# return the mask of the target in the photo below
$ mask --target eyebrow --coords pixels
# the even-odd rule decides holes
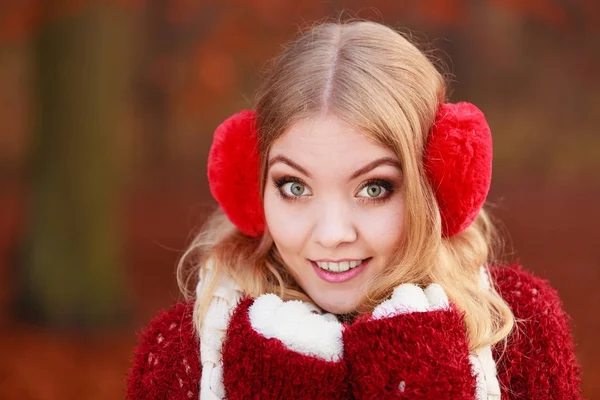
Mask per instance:
[[[298,164],[288,158],[285,157],[280,155],[276,155],[278,156],[273,157],[268,163],[269,168],[276,163],[279,162],[283,163],[297,170],[309,178],[311,178],[312,177],[310,173],[305,169]]]
[[[401,164],[396,159],[389,157],[384,157],[379,159],[375,160],[353,173],[350,179],[351,180],[355,179],[360,176],[365,174],[378,167],[382,165],[389,165],[396,168],[402,172]]]
[[[351,175],[350,180],[356,179],[358,177],[365,174],[382,165],[389,165],[396,168],[401,171],[402,170],[401,165],[396,159],[389,157],[384,157],[373,161],[356,171]],[[279,162],[283,163],[295,169],[309,178],[313,176],[304,168],[298,164],[286,157],[278,155],[269,160],[268,165],[269,169],[273,165]]]

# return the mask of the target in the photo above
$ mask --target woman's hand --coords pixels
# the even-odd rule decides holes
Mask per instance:
[[[414,312],[423,312],[439,310],[450,310],[449,300],[442,287],[438,284],[431,284],[424,290],[413,284],[402,284],[394,289],[391,298],[378,305],[374,310],[372,316],[376,319]]]
[[[227,399],[247,399],[256,398],[265,399],[298,398],[345,399],[349,398],[348,378],[348,368],[343,359],[342,326],[333,316],[316,314],[316,307],[299,301],[283,301],[275,295],[268,294],[259,297],[255,300],[249,299],[243,300],[232,315],[223,349],[223,376]]]
[[[249,317],[252,328],[266,338],[278,339],[289,349],[302,354],[319,358],[328,361],[340,361],[343,356],[342,329],[342,324],[337,321],[336,317],[330,314],[320,314],[318,309],[314,305],[299,301],[283,301],[277,296],[273,294],[268,294],[258,297],[249,309]]]
[[[344,351],[350,370],[350,379],[354,396],[358,399],[384,398],[389,399],[475,399],[476,379],[472,372],[469,356],[469,350],[462,315],[450,304],[442,287],[436,284],[429,285],[425,290],[413,284],[403,284],[395,289],[391,297],[375,308],[372,316],[358,320],[344,330]]]

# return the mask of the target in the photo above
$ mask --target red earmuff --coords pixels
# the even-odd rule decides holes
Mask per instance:
[[[251,237],[258,237],[263,233],[265,227],[263,206],[259,186],[259,161],[257,144],[256,117],[254,111],[244,110],[226,119],[216,130],[208,158],[208,180],[211,193],[232,223],[237,226],[240,231]]]
[[[442,233],[444,237],[451,237],[463,231],[473,222],[484,203],[490,189],[492,169],[492,139],[490,129],[483,113],[475,105],[465,102],[460,102],[455,104],[448,103],[441,105],[429,136],[424,161],[428,177],[435,192],[442,219]]]

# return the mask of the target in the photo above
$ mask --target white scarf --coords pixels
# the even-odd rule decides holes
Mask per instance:
[[[223,367],[221,357],[221,350],[225,337],[231,315],[243,295],[241,288],[231,279],[222,273],[203,321],[200,336],[200,357],[202,372],[200,386],[200,400],[225,400],[225,391],[223,383]],[[195,292],[198,299],[203,290],[211,280],[214,272],[212,268],[212,259],[204,265],[204,278],[201,269],[199,282]]]

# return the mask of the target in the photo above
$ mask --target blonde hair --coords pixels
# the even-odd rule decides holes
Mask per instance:
[[[444,80],[431,61],[402,35],[390,28],[374,22],[354,21],[320,24],[305,32],[287,46],[276,60],[258,93],[256,105],[262,187],[265,179],[268,153],[273,142],[299,120],[323,113],[333,114],[395,152],[402,165],[404,180],[405,217],[406,235],[397,255],[383,273],[372,281],[358,313],[366,313],[390,295],[395,286],[407,282],[425,285],[432,282],[440,283],[451,300],[465,314],[465,323],[471,350],[494,344],[507,337],[515,322],[508,306],[493,288],[487,289],[481,285],[480,268],[491,261],[496,229],[483,209],[468,229],[450,239],[442,238],[441,220],[434,192],[426,176],[422,159],[428,134],[440,105],[445,101],[446,89]],[[194,321],[199,330],[220,274],[228,274],[249,295],[255,297],[268,292],[277,293],[284,299],[310,300],[286,270],[268,233],[257,239],[244,236],[220,210],[214,214],[183,256],[178,267],[178,278],[184,294],[190,278],[195,276],[209,257],[212,261],[213,276],[208,286],[195,300]]]

